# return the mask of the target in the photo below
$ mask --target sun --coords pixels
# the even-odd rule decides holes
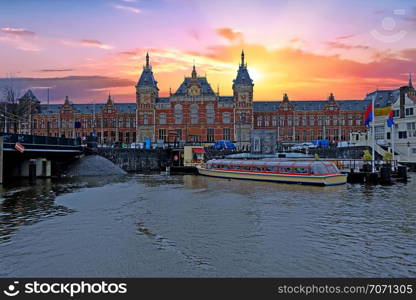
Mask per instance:
[[[256,69],[254,68],[250,68],[249,71],[250,77],[254,80],[252,81],[257,81],[261,80],[264,77],[262,73]]]

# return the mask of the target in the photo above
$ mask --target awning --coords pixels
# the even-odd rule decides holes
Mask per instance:
[[[192,151],[196,153],[203,153],[206,151],[202,148],[193,148]]]

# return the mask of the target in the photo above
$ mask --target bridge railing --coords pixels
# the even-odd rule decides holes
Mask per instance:
[[[21,134],[13,134],[4,133],[0,134],[4,137],[3,143],[16,143],[18,142],[22,144],[26,144],[47,145],[52,145],[73,146],[80,146],[81,143],[80,139],[76,139],[59,137],[41,136]]]

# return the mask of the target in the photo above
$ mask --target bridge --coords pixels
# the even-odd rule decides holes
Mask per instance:
[[[84,148],[81,144],[80,139],[74,139],[59,137],[40,136],[20,134],[12,134],[4,133],[0,135],[0,184],[5,177],[27,177],[31,178],[38,177],[50,177],[60,164],[70,160],[83,153]]]

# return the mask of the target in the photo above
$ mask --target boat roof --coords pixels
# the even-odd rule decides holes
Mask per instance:
[[[318,166],[322,165],[326,166],[331,165],[335,166],[333,162],[325,161],[307,160],[309,161],[289,160],[274,161],[258,160],[249,160],[219,159],[208,160],[207,164],[214,163],[228,165],[233,165],[256,166],[268,166],[291,167],[301,167]]]

